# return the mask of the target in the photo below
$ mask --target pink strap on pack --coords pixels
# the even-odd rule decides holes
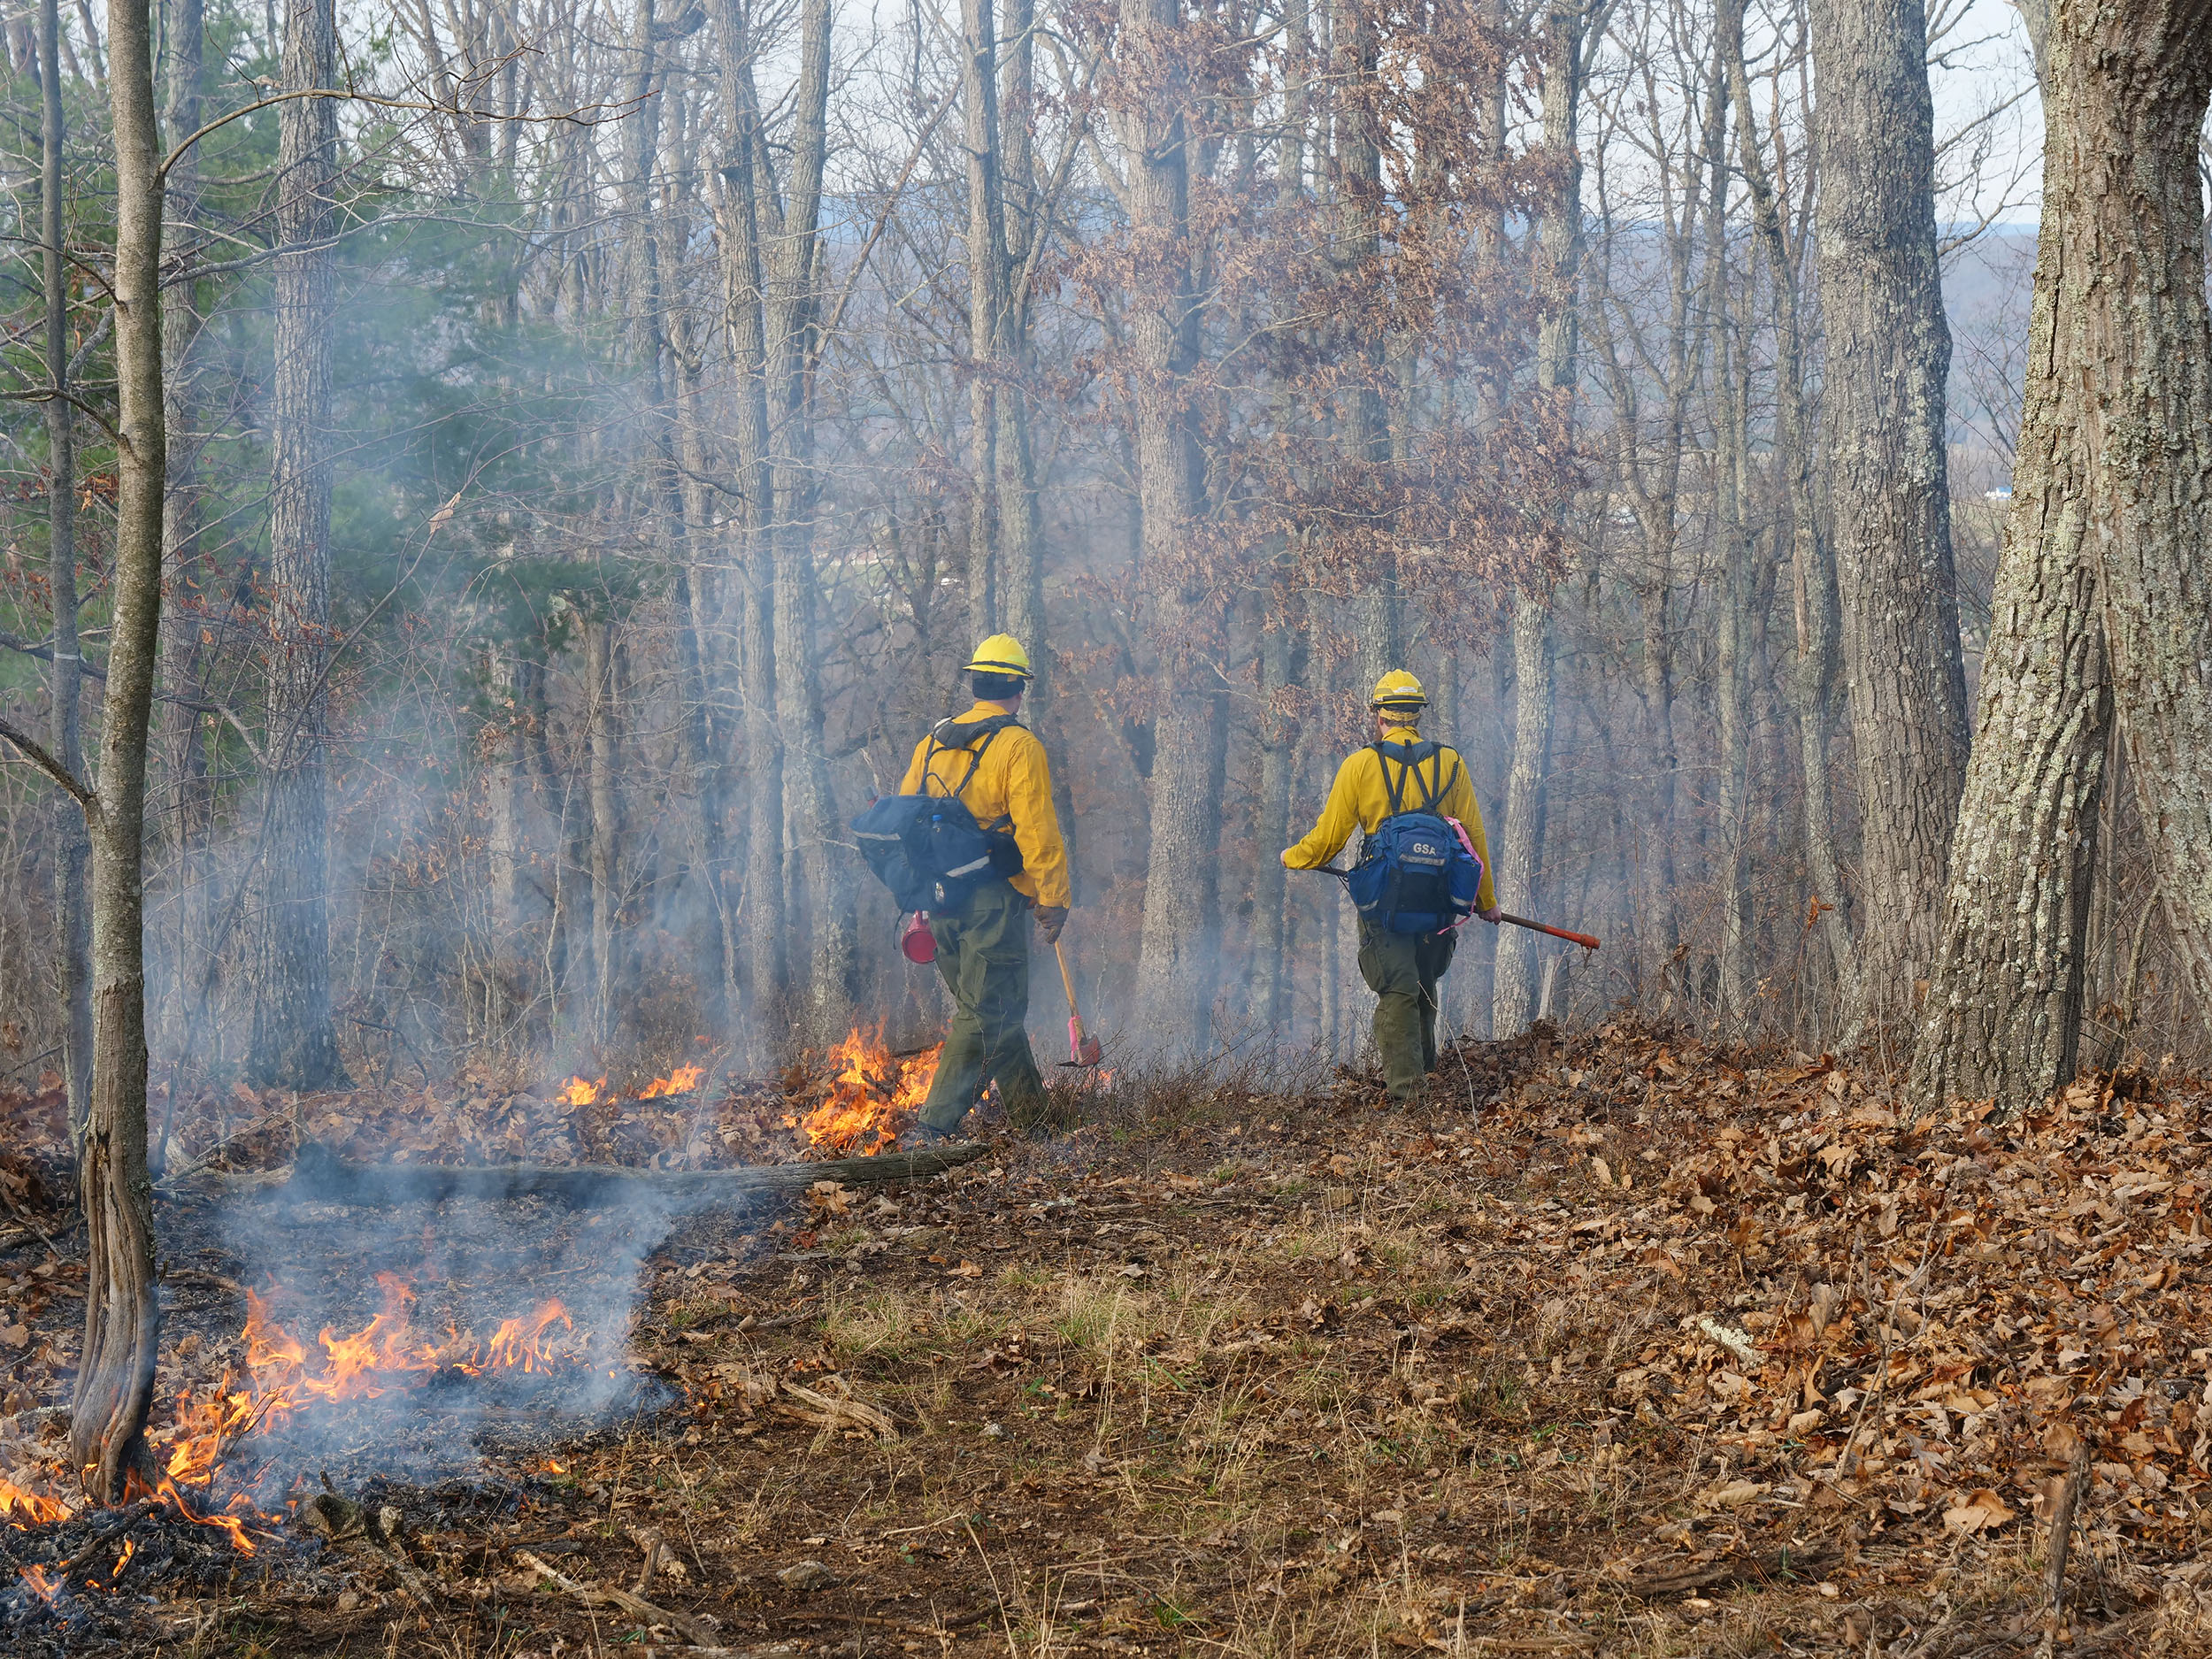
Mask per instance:
[[[1463,847],[1478,867],[1477,885],[1479,892],[1481,882],[1487,872],[1486,863],[1475,848],[1466,830],[1458,819],[1447,816],[1444,820],[1449,824]],[[1471,916],[1460,919],[1444,932],[1455,931],[1475,918]]]

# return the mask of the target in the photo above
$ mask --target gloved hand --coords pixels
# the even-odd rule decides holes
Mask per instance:
[[[1502,907],[1494,904],[1489,910],[1478,912],[1481,918],[1494,926],[1501,925],[1502,915]]]
[[[1036,926],[1047,943],[1056,943],[1064,928],[1069,912],[1067,907],[1039,906],[1035,910]]]

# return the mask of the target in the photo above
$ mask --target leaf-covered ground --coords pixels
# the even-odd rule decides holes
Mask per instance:
[[[987,1163],[898,1192],[818,1192],[805,1210],[686,1222],[651,1258],[629,1357],[682,1391],[667,1410],[562,1442],[494,1449],[472,1479],[412,1486],[334,1471],[339,1503],[302,1507],[217,1590],[187,1574],[81,1594],[81,1629],[108,1646],[181,1654],[568,1655],[607,1651],[893,1654],[1816,1653],[1935,1659],[2033,1651],[2044,1627],[2042,1505],[2075,1466],[2081,1493],[2059,1652],[2212,1653],[2212,1583],[2201,1594],[2212,1359],[2200,1177],[2212,1119],[2195,1085],[2083,1086],[2030,1120],[2000,1126],[1973,1110],[1909,1125],[1876,1084],[1838,1065],[1610,1028],[1464,1048],[1428,1110],[1392,1110],[1359,1078],[1285,1097],[1227,1080],[1121,1080],[1084,1125],[1052,1141],[1002,1140]],[[9,1241],[0,1339],[22,1361],[0,1474],[40,1475],[77,1316],[65,1219],[48,1210]],[[172,1343],[172,1371],[219,1366],[237,1307],[203,1279]],[[19,1560],[35,1558],[37,1532],[0,1537]]]

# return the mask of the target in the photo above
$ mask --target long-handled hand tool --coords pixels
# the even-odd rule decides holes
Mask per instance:
[[[1601,947],[1598,937],[1560,928],[1509,913],[1501,912],[1499,919],[1502,924],[1509,924],[1574,943],[1594,952]],[[1328,864],[1307,867],[1314,872],[1333,876],[1348,882],[1351,872]]]
[[[1102,1057],[1101,1045],[1097,1038],[1087,1036],[1078,1006],[1071,974],[1061,942],[1056,939],[1054,946],[1071,1013],[1069,1022],[1071,1060],[1058,1064],[1067,1068],[1086,1068],[1097,1066]]]
[[[1594,952],[1601,948],[1601,941],[1597,937],[1559,928],[1508,913],[1500,913],[1501,923],[1509,924],[1575,943]]]

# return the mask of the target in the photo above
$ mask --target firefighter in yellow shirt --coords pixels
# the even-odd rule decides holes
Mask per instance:
[[[979,883],[965,898],[929,917],[939,969],[956,1004],[920,1122],[925,1144],[950,1138],[988,1083],[995,1078],[1011,1124],[1025,1127],[1041,1119],[1047,1101],[1025,1029],[1032,919],[1048,944],[1057,941],[1071,901],[1066,855],[1052,799],[1049,764],[1041,741],[1015,718],[1032,673],[1026,651],[1010,634],[985,639],[966,667],[976,703],[965,712],[938,725],[917,746],[899,793],[957,795],[983,828],[1010,833],[1021,858],[1018,872]]]
[[[1365,746],[1342,762],[1317,823],[1308,834],[1281,855],[1286,867],[1312,870],[1330,864],[1356,828],[1371,834],[1391,811],[1394,783],[1402,810],[1426,809],[1460,821],[1484,866],[1476,903],[1479,915],[1494,926],[1500,921],[1484,827],[1465,766],[1455,749],[1439,744],[1434,754],[1410,768]],[[1455,954],[1456,934],[1451,932],[1422,935],[1397,933],[1362,918],[1358,962],[1365,983],[1379,998],[1371,1025],[1392,1099],[1406,1102],[1418,1098],[1425,1075],[1437,1071],[1438,987]],[[1417,678],[1401,669],[1383,675],[1371,696],[1379,740],[1386,746],[1420,744],[1418,724],[1428,701]]]

